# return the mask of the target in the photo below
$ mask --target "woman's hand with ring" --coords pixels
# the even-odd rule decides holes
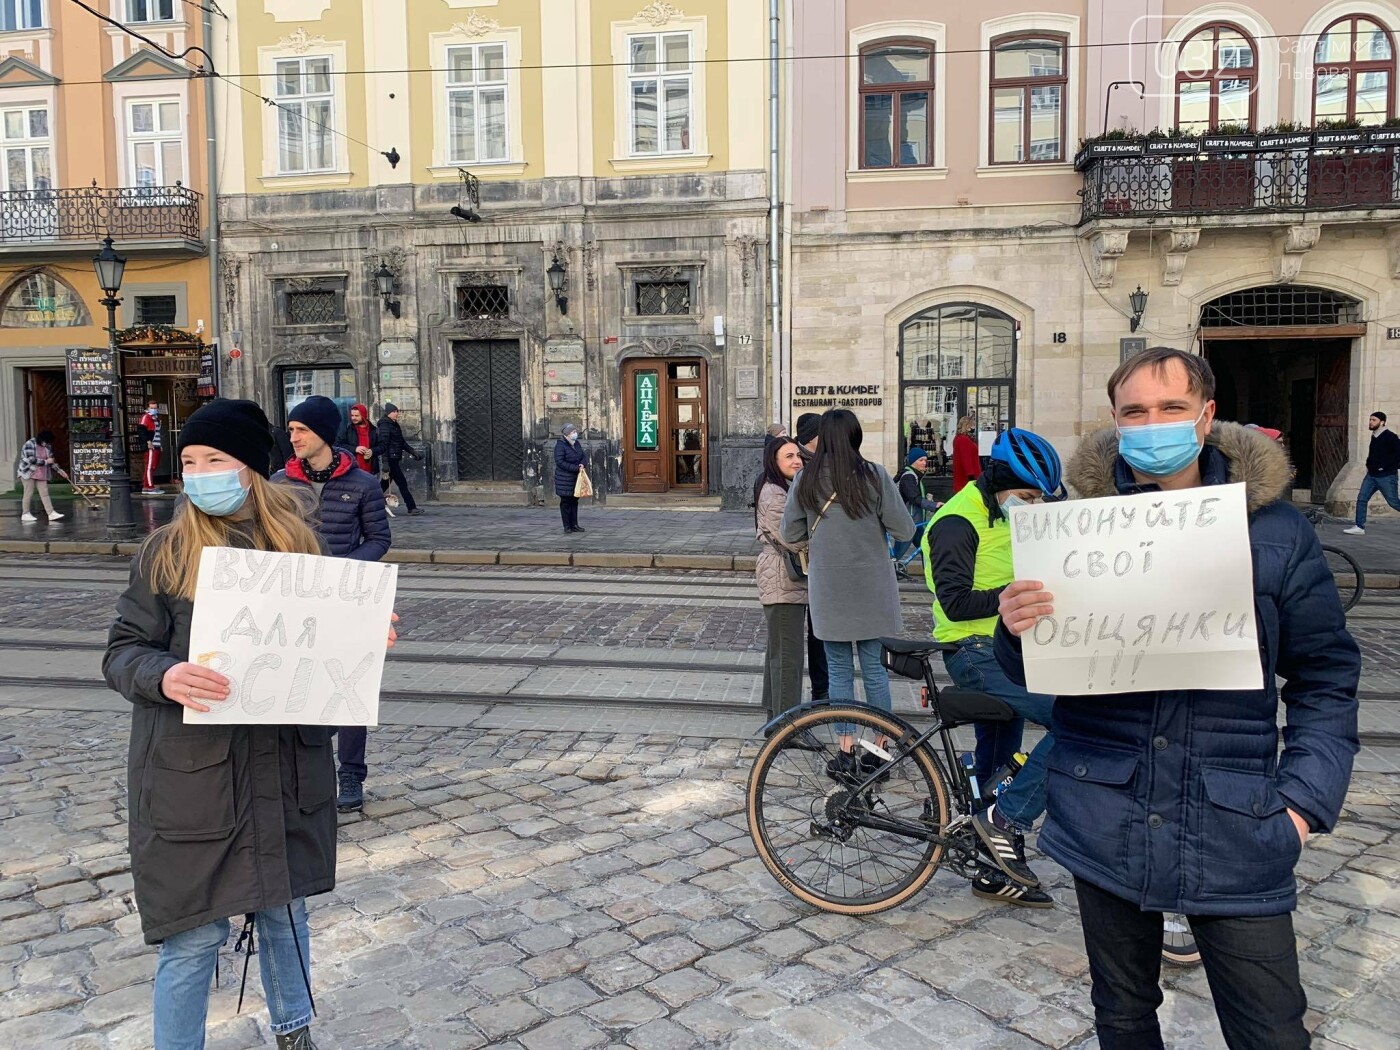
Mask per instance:
[[[228,678],[220,673],[191,662],[182,662],[169,668],[162,677],[161,690],[165,697],[181,705],[202,713],[211,710],[207,703],[227,700],[230,694]]]

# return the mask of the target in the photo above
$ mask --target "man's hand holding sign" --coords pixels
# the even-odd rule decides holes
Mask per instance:
[[[1022,637],[1028,688],[1037,692],[1074,695],[1179,689],[1257,689],[1263,685],[1254,614],[1251,564],[1244,485],[1229,485],[1173,492],[1159,492],[1014,508],[1010,515],[1014,563],[1018,580],[1003,591],[999,608],[1008,628]]]
[[[392,610],[396,588],[397,566],[300,554],[284,554],[226,548],[203,549],[190,636],[191,660],[168,669],[162,684],[163,693],[185,707],[185,723],[353,725],[376,725],[385,652],[396,640]]]

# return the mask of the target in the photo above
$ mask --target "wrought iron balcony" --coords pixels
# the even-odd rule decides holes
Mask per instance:
[[[141,243],[179,242],[192,249],[202,249],[200,207],[203,195],[179,184],[169,186],[102,188],[94,184],[89,187],[0,191],[0,250],[66,248],[90,249],[95,242],[109,235],[125,248]]]
[[[1400,209],[1399,132],[1386,131],[1337,133],[1213,137],[1185,140],[1149,140],[1091,144],[1075,161],[1084,178],[1082,220],[1108,219],[1343,210]]]

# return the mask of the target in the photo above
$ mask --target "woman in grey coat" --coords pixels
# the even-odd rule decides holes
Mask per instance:
[[[824,413],[819,428],[816,454],[789,491],[782,523],[782,539],[789,544],[809,543],[809,604],[815,633],[824,643],[829,664],[831,700],[854,700],[855,657],[859,660],[866,702],[887,711],[892,709],[888,675],[881,663],[880,637],[903,632],[897,582],[885,533],[905,542],[914,536],[915,526],[892,479],[884,468],[860,456],[863,432],[856,414],[841,408]],[[843,736],[837,766],[853,766],[853,737]]]

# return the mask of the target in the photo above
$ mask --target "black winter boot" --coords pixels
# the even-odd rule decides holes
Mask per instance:
[[[276,1042],[277,1050],[318,1050],[311,1038],[309,1025],[290,1033],[276,1035]]]

